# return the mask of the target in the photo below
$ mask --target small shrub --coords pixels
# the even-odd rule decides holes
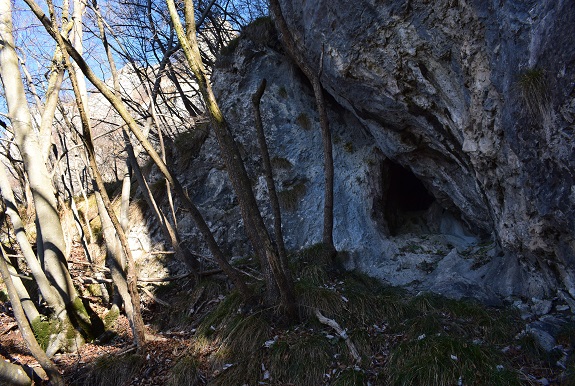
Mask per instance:
[[[287,100],[288,96],[287,90],[285,86],[280,86],[278,92],[280,97]]]
[[[177,150],[179,156],[178,159],[180,168],[187,167],[193,159],[197,156],[200,151],[202,146],[207,138],[209,133],[209,128],[207,124],[196,124],[196,127],[187,131],[178,134],[174,141],[174,145]]]
[[[276,50],[280,49],[280,45],[274,23],[271,17],[259,17],[245,27],[242,31],[241,35],[259,45],[269,47]]]
[[[293,164],[286,158],[282,157],[273,157],[271,160],[272,167],[276,169],[283,169],[288,170],[293,168]]]
[[[550,92],[547,78],[544,70],[537,68],[526,69],[518,78],[518,85],[520,96],[532,117],[543,118],[548,114],[551,107]]]
[[[240,40],[240,36],[237,36],[229,41],[228,44],[222,47],[220,52],[221,56],[231,56],[235,51],[239,45]]]
[[[307,190],[306,181],[301,181],[296,183],[288,188],[278,192],[278,199],[282,208],[288,211],[295,211],[299,204],[300,200],[305,194]]]

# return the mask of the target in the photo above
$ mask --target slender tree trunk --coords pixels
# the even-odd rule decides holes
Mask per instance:
[[[260,102],[266,87],[266,79],[263,79],[257,90],[252,96],[252,102],[254,109],[255,124],[261,156],[263,161],[264,172],[266,180],[270,202],[274,216],[274,230],[277,248],[283,267],[288,267],[288,259],[283,237],[282,226],[281,210],[273,177],[273,172],[262,121],[260,107]],[[286,275],[291,277],[291,273],[287,269]]]
[[[128,159],[145,200],[152,211],[162,231],[165,240],[171,244],[177,258],[188,266],[195,275],[199,274],[200,265],[198,260],[188,252],[182,249],[177,233],[172,227],[167,218],[158,206],[151,192],[147,183],[137,162],[133,147],[129,138],[129,133],[124,131],[124,137],[127,147]]]
[[[135,313],[136,312],[133,305],[133,301],[130,295],[129,287],[125,272],[125,260],[123,257],[122,246],[117,236],[113,223],[104,203],[102,196],[99,191],[98,186],[94,186],[97,205],[102,225],[102,230],[107,249],[107,264],[110,269],[113,282],[119,293],[124,304],[125,311],[133,331],[136,337],[134,320],[138,317]]]
[[[37,309],[22,281],[13,265],[7,259],[6,261],[7,268],[12,278],[12,283],[22,304],[22,307],[27,318],[30,323],[37,320],[41,316]]]
[[[1,255],[0,258],[0,272],[8,291],[14,314],[23,338],[29,350],[49,376],[51,382],[55,385],[65,386],[64,382],[58,370],[38,344],[28,321],[24,313],[20,300],[14,287],[5,260],[6,256],[1,245],[0,246]],[[0,4],[0,10],[2,10],[2,6]]]
[[[250,181],[235,142],[227,124],[221,112],[206,76],[206,72],[202,62],[196,36],[194,13],[194,7],[191,0],[184,0],[184,11],[186,26],[186,32],[183,28],[173,0],[167,0],[168,7],[175,30],[189,65],[196,78],[210,117],[228,173],[238,199],[245,227],[252,244],[262,263],[268,291],[274,291],[276,285],[279,290],[282,308],[288,317],[293,319],[297,318],[297,311],[292,281],[286,275],[287,267],[284,268],[274,248],[262,218],[252,190]],[[274,278],[266,274],[265,269],[269,263]]]
[[[199,211],[190,199],[180,183],[172,174],[153,147],[139,128],[137,123],[128,111],[126,107],[118,96],[106,86],[104,82],[99,79],[70,43],[61,36],[52,26],[40,7],[36,4],[34,0],[24,0],[36,16],[42,23],[49,34],[55,39],[62,39],[66,47],[67,52],[79,66],[83,73],[111,104],[128,126],[131,132],[138,140],[142,146],[161,172],[174,188],[174,192],[181,198],[183,206],[188,210],[204,239],[214,258],[222,270],[232,281],[245,298],[251,297],[251,293],[238,271],[231,266],[224,256],[213,236],[212,232]]]
[[[336,251],[333,239],[333,206],[334,196],[333,192],[334,178],[334,171],[331,133],[329,125],[323,92],[320,80],[320,72],[316,73],[311,68],[306,62],[302,55],[297,49],[292,35],[283,16],[279,0],[270,0],[270,9],[281,36],[282,42],[288,53],[309,80],[312,85],[319,115],[323,146],[325,182],[324,201],[323,243],[330,257],[335,259]]]
[[[43,297],[47,303],[54,311],[57,315],[61,315],[65,308],[65,301],[55,289],[51,285],[36,257],[25,233],[25,227],[19,215],[13,193],[5,172],[4,164],[0,162],[0,189],[6,205],[6,212],[9,216],[11,220],[17,241],[29,268]]]
[[[29,180],[36,210],[37,230],[39,245],[40,261],[52,280],[51,283],[64,301],[71,314],[78,323],[90,324],[87,313],[78,296],[69,273],[67,263],[64,256],[65,248],[64,236],[59,216],[52,182],[42,157],[37,157],[41,152],[37,137],[32,129],[31,117],[18,67],[18,63],[12,35],[12,29],[10,1],[4,0],[0,2],[0,35],[2,42],[0,53],[0,71],[4,85],[7,104],[14,131],[16,143],[20,151]]]
[[[91,169],[103,202],[105,209],[113,224],[128,263],[127,279],[129,292],[133,309],[132,319],[130,320],[135,342],[139,350],[145,349],[145,331],[143,321],[141,317],[139,295],[137,291],[136,274],[135,266],[125,234],[119,222],[112,209],[111,203],[107,195],[100,173],[96,164],[94,147],[92,142],[91,129],[88,116],[84,107],[83,93],[78,82],[75,71],[69,71],[70,78],[74,92],[83,130],[83,138],[89,158]],[[56,23],[53,4],[51,0],[48,0],[48,6],[50,10],[53,28],[56,28]],[[61,35],[56,35],[57,42],[63,51],[66,49]],[[64,58],[66,66],[71,70],[71,64],[68,55],[65,53]]]

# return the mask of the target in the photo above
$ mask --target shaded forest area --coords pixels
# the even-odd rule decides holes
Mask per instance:
[[[557,346],[549,350],[525,330],[526,322],[516,310],[491,308],[468,301],[456,301],[429,294],[412,294],[342,268],[345,251],[336,251],[333,238],[334,172],[331,135],[320,75],[314,72],[296,47],[277,0],[266,1],[113,1],[100,4],[95,0],[39,4],[32,0],[15,3],[0,0],[0,69],[6,113],[2,116],[0,179],[2,197],[0,345],[0,380],[9,384],[100,385],[192,385],[291,384],[295,385],[432,384],[572,384],[575,366],[572,354],[575,328],[565,324],[557,334]],[[258,37],[289,56],[310,84],[318,112],[324,164],[323,230],[321,243],[296,251],[287,251],[282,234],[281,207],[259,107],[267,86],[264,80],[251,99],[269,205],[273,214],[273,224],[265,223],[238,145],[211,89],[211,69],[246,35]],[[252,255],[234,259],[226,253],[178,175],[170,148],[184,141],[192,155],[211,132],[216,136],[223,164],[235,193]],[[159,260],[179,260],[187,272],[171,277],[145,278],[129,238],[131,218],[149,215],[160,230],[166,249],[148,252]],[[182,241],[176,214],[183,210],[194,223],[210,256],[197,253]]]

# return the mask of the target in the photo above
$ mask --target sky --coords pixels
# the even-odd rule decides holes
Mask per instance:
[[[13,0],[13,12],[14,36],[18,54],[32,77],[38,94],[43,99],[50,66],[56,44],[30,10],[23,0]],[[101,41],[88,32],[84,32],[84,57],[95,73],[102,79],[108,79],[110,75],[104,50]],[[220,0],[224,7],[236,6],[241,9],[244,17],[249,18],[245,5],[253,0]],[[7,109],[2,89],[0,92],[0,115],[7,116]],[[101,0],[99,4],[103,14],[105,15],[113,2]],[[47,6],[44,0],[36,0],[43,9],[47,15]],[[124,64],[117,54],[115,58],[118,68],[121,68]],[[62,0],[53,0],[57,10],[61,9]],[[63,93],[69,92],[69,87],[64,83]],[[29,103],[33,103],[33,99],[28,92]],[[113,45],[114,37],[108,36]],[[210,0],[199,0],[205,3]],[[88,23],[85,15],[83,20]],[[92,85],[88,84],[89,90]],[[71,4],[74,0],[69,0]],[[2,134],[0,129],[0,139]],[[151,61],[155,60],[152,56]]]

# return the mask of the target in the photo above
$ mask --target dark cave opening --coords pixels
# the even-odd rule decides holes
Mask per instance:
[[[427,211],[435,201],[435,197],[429,192],[421,180],[410,170],[390,160],[386,160],[383,164],[383,203],[385,220],[389,232],[391,236],[395,236],[401,232],[408,225],[416,223],[426,226],[427,220]]]

